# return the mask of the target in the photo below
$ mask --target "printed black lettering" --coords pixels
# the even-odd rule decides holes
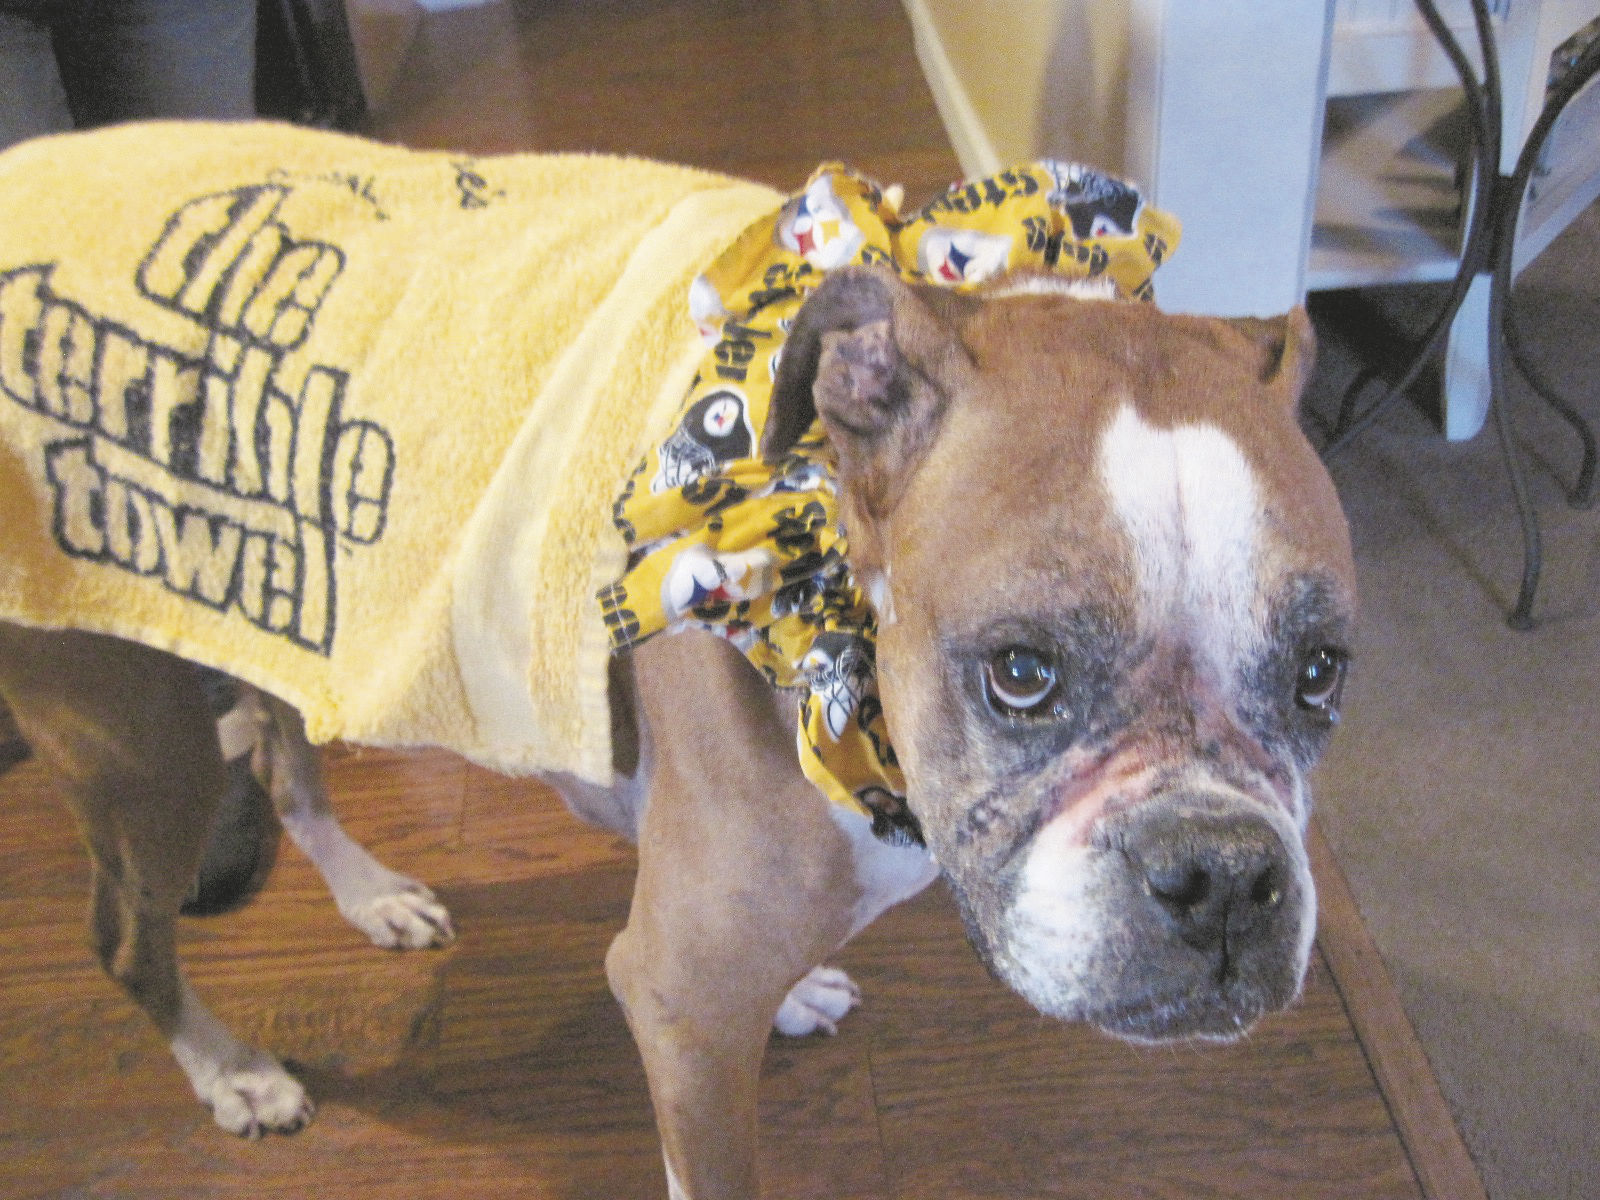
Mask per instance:
[[[296,240],[275,218],[290,189],[276,184],[242,188],[189,202],[170,220],[157,244],[136,273],[136,283],[148,298],[189,315],[212,329],[282,350],[294,349],[308,335],[316,312],[343,266],[343,252],[325,243]]]
[[[0,273],[0,391],[18,403],[31,406],[36,404],[35,366],[32,349],[36,342],[36,330],[42,317],[44,284],[50,268],[42,266],[33,266]]]
[[[301,642],[327,653],[331,648],[335,631],[334,588],[333,564],[331,558],[333,545],[321,526],[308,521],[301,521],[300,526],[301,546],[297,595],[300,601],[295,614],[295,637]]]
[[[114,477],[105,479],[103,516],[107,551],[113,562],[140,575],[156,574],[161,564],[161,547],[156,531],[153,505],[150,497],[140,489]]]
[[[281,227],[269,221],[253,233],[246,243],[237,262],[226,276],[219,294],[211,307],[214,327],[223,330],[238,330],[245,326],[245,311],[285,247],[288,233]]]
[[[69,436],[45,445],[41,475],[53,498],[53,535],[64,554],[158,580],[166,589],[219,611],[236,611],[253,625],[322,654],[331,652],[336,628],[336,558],[341,545],[374,543],[383,536],[396,465],[393,439],[375,422],[340,420],[347,373],[329,366],[286,362],[287,352],[303,344],[344,265],[343,251],[328,244],[296,240],[276,218],[290,188],[266,184],[198,198],[174,212],[134,275],[143,297],[197,324],[199,359],[95,314],[50,288],[54,264],[38,263],[0,271],[0,397],[47,415]]]
[[[229,481],[230,489],[242,496],[257,496],[265,491],[266,465],[271,462],[271,444],[260,436],[268,389],[276,363],[271,354],[257,347],[249,347],[242,352],[229,392],[232,439],[232,460]]]
[[[266,628],[276,632],[292,632],[300,605],[298,587],[300,556],[295,546],[280,539],[273,539],[269,544],[263,621]]]
[[[280,187],[250,187],[190,202],[171,220],[146,265],[150,270],[141,269],[137,281],[151,295],[208,324],[214,324],[224,282],[245,252],[249,241],[272,219],[287,192]]]
[[[392,478],[393,452],[391,440],[382,429],[368,422],[353,422],[344,426],[339,434],[334,454],[330,494],[334,527],[343,535],[362,543],[373,543],[382,535],[386,514],[386,502]]]
[[[272,632],[281,633],[292,631],[296,608],[294,587],[298,571],[298,556],[292,546],[280,539],[264,534],[246,534],[241,554],[240,587],[240,608],[255,625]]]
[[[200,198],[184,205],[168,222],[151,253],[141,265],[137,275],[138,286],[149,296],[176,304],[188,283],[203,249],[228,227],[235,199],[230,193]]]
[[[295,424],[295,410],[288,397],[275,391],[265,396],[257,427],[257,452],[266,465],[264,482],[268,498],[281,505],[288,506],[291,495],[291,477]]]
[[[1049,225],[1045,218],[1031,215],[1022,221],[1025,243],[1029,251],[1036,254],[1045,254],[1049,246]]]
[[[174,591],[199,599],[214,608],[225,608],[233,594],[238,565],[242,531],[222,518],[194,509],[160,505],[154,509],[154,523],[164,562],[167,585]]]
[[[297,403],[295,441],[293,451],[293,507],[302,516],[322,524],[326,516],[326,497],[329,472],[327,460],[334,444],[329,432],[335,428],[337,409],[344,382],[344,374],[316,366],[308,372]]]
[[[40,324],[35,384],[40,408],[76,425],[86,425],[94,419],[94,408],[92,400],[95,332],[93,322],[75,306],[59,302],[46,305]]]
[[[798,290],[792,286],[775,286],[756,290],[751,293],[749,304],[749,314],[753,316],[772,304],[792,298],[798,294]]]
[[[227,380],[215,374],[203,373],[197,410],[199,421],[196,437],[194,474],[199,478],[213,484],[223,485],[227,483],[232,440],[231,407]]]
[[[199,421],[196,412],[199,388],[199,364],[185,361],[173,354],[157,350],[152,357],[150,439],[148,452],[155,461],[182,474],[183,460],[195,444],[194,430]]]
[[[103,505],[104,474],[93,461],[87,439],[52,446],[46,456],[47,478],[57,491],[53,525],[58,542],[67,553],[81,557],[99,557],[104,551],[104,537],[99,518]]]
[[[343,265],[333,248],[314,244],[292,245],[279,255],[244,312],[242,327],[263,344],[288,349],[298,345],[308,333],[315,312]]]
[[[99,356],[94,387],[99,427],[109,438],[126,443],[136,439],[147,443],[150,400],[150,355],[147,347],[125,331],[111,326],[104,331],[99,341]]]

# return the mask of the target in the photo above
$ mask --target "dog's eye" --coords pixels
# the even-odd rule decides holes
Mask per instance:
[[[1009,647],[994,655],[986,664],[985,679],[988,698],[992,706],[1006,715],[1033,715],[1051,699],[1057,688],[1057,673],[1055,665],[1046,654],[1023,647]]]
[[[1337,721],[1340,701],[1348,658],[1342,651],[1329,647],[1319,647],[1309,652],[1302,661],[1296,681],[1295,701],[1301,708],[1324,715],[1331,721]]]

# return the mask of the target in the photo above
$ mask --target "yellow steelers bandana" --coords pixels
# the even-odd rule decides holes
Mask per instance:
[[[834,802],[871,816],[876,835],[901,842],[921,839],[905,801],[905,783],[888,739],[875,679],[875,616],[849,570],[847,534],[837,522],[833,455],[819,421],[774,463],[758,453],[779,358],[792,319],[826,272],[853,263],[892,267],[906,280],[967,288],[1009,270],[1034,267],[1081,279],[1105,278],[1125,297],[1151,299],[1150,276],[1179,238],[1178,221],[1146,205],[1135,187],[1079,166],[1046,161],[956,186],[906,218],[879,186],[838,164],[826,164],[778,213],[751,226],[690,288],[689,311],[711,349],[666,437],[649,451],[614,505],[614,518],[631,551],[622,577],[599,594],[614,650],[630,647],[660,632],[701,627],[736,645],[775,687],[803,689],[797,742],[802,771]]]

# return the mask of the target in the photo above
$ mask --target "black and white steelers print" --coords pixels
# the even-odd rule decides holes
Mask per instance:
[[[734,388],[720,388],[701,397],[689,409],[677,428],[659,448],[660,468],[651,484],[651,491],[658,494],[692,483],[714,472],[718,464],[752,456],[755,441],[744,395]]]
[[[871,647],[861,636],[840,631],[830,631],[819,635],[799,663],[809,689],[821,704],[826,727],[835,741],[843,735],[862,698],[873,684],[875,664]]]

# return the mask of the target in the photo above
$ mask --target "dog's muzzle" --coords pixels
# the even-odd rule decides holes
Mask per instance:
[[[1084,1020],[1116,1036],[1139,1041],[1162,1041],[1188,1037],[1229,1040],[1242,1036],[1259,1018],[1290,1003],[1300,991],[1314,930],[1315,893],[1302,841],[1290,815],[1226,791],[1180,788],[1103,818],[1084,843],[1065,845],[1046,836],[1038,839],[1010,892],[998,939],[974,938],[996,972],[1042,1011],[1068,1020]]]
[[[1121,847],[1130,878],[1148,900],[1145,913],[1181,942],[1204,956],[1207,970],[1221,981],[1236,973],[1239,959],[1260,942],[1271,939],[1284,900],[1289,868],[1288,855],[1275,831],[1261,817],[1237,812],[1193,814],[1174,807],[1164,807],[1128,829]]]
[[[1299,992],[1309,945],[1310,878],[1298,837],[1286,842],[1283,830],[1260,811],[1229,799],[1202,795],[1177,797],[1144,806],[1103,829],[1110,886],[1118,898],[1110,907],[1108,940],[1131,950],[1125,961],[1101,965],[1115,976],[1101,981],[1108,1002],[1089,1018],[1109,1032],[1144,1040],[1187,1036],[1236,1038],[1262,1015],[1288,1004]]]

